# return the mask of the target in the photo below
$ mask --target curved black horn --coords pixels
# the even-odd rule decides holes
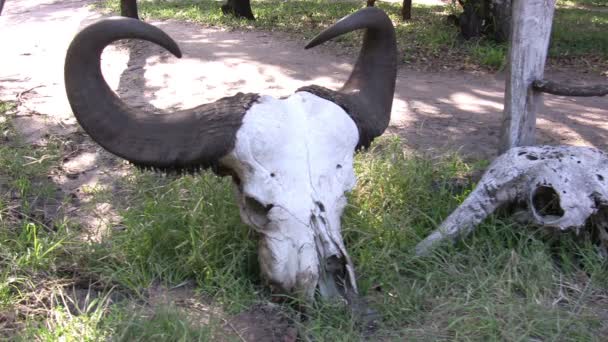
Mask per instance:
[[[89,26],[76,35],[67,52],[64,74],[67,96],[75,116],[82,127],[96,142],[109,151],[139,166],[171,171],[191,170],[213,166],[233,148],[237,130],[240,128],[244,114],[258,98],[257,94],[239,94],[193,108],[168,114],[154,114],[128,107],[108,86],[101,73],[100,60],[103,49],[112,42],[122,39],[134,38],[153,42],[165,48],[177,57],[181,57],[181,52],[175,41],[158,28],[135,19],[120,17],[102,20]]]
[[[360,136],[357,148],[369,146],[372,140],[383,133],[389,124],[396,79],[397,57],[397,52],[394,26],[386,13],[375,7],[366,7],[342,19],[315,37],[305,48],[311,48],[340,35],[359,29],[366,29],[363,40],[363,44],[357,60],[349,79],[339,91],[334,91],[318,86],[310,86],[298,89],[300,91],[307,91],[331,101],[341,106],[353,119],[358,127]]]

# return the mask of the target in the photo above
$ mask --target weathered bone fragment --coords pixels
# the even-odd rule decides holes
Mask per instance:
[[[433,247],[446,240],[454,242],[472,232],[478,224],[500,207],[511,205],[520,205],[525,209],[530,221],[542,226],[554,228],[561,231],[573,229],[577,231],[584,227],[587,223],[598,224],[598,218],[608,217],[605,213],[608,209],[608,155],[598,149],[587,147],[561,146],[530,146],[513,148],[497,158],[490,166],[472,192],[458,208],[442,223],[440,227],[416,246],[416,254],[427,255]]]
[[[180,58],[181,53],[176,43],[161,30],[143,22],[126,18],[105,19],[86,28],[75,37],[66,55],[65,76],[67,95],[78,122],[93,139],[107,150],[141,167],[170,172],[191,172],[211,167],[218,174],[232,176],[242,220],[259,233],[259,257],[262,275],[276,291],[311,299],[317,290],[323,298],[341,298],[354,303],[357,292],[353,265],[346,251],[341,234],[341,217],[346,201],[345,193],[353,188],[356,182],[353,167],[353,155],[357,149],[368,146],[374,138],[382,134],[389,122],[396,77],[396,43],[393,24],[384,12],[376,8],[366,8],[347,16],[314,38],[305,48],[310,48],[350,31],[365,29],[361,51],[350,77],[341,89],[336,91],[316,86],[304,87],[291,96],[280,99],[254,94],[239,94],[193,108],[165,115],[152,114],[129,107],[107,85],[100,71],[100,54],[106,46],[116,40],[134,38],[155,42]]]

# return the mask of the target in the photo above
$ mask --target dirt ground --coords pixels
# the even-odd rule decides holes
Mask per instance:
[[[313,83],[335,88],[341,85],[348,75],[354,56],[343,54],[331,47],[303,50],[304,41],[292,41],[286,36],[277,33],[229,31],[199,27],[195,24],[172,21],[153,22],[177,40],[184,54],[183,59],[176,59],[152,44],[139,43],[131,50],[119,45],[104,52],[103,69],[109,83],[128,103],[161,111],[167,109],[186,108],[240,91],[283,96],[304,85]],[[22,0],[8,3],[0,20],[1,39],[3,50],[0,71],[0,100],[19,100],[18,114],[23,132],[36,141],[48,128],[66,132],[77,129],[65,96],[63,84],[63,62],[67,46],[77,30],[102,16],[88,7],[89,0],[56,1],[42,0]],[[457,72],[422,72],[401,68],[399,72],[389,133],[400,135],[409,148],[424,151],[460,150],[463,154],[474,157],[492,157],[495,152],[503,107],[504,75]],[[573,98],[547,95],[538,117],[538,143],[557,144],[590,145],[606,149],[608,145],[608,101],[604,98]],[[549,77],[585,84],[606,81],[607,77],[569,72],[549,73]]]
[[[104,72],[111,86],[131,105],[160,110],[189,107],[240,91],[283,96],[304,85],[315,84],[336,88],[347,78],[354,57],[329,46],[303,51],[304,41],[293,41],[281,33],[229,31],[199,27],[195,24],[172,21],[153,22],[177,40],[185,56],[181,59],[174,58],[160,48],[150,44],[138,43],[130,50],[121,45],[106,50],[103,57]],[[102,16],[86,6],[94,2],[89,0],[56,1],[44,0],[22,0],[8,3],[0,20],[1,39],[3,50],[0,71],[0,100],[19,100],[18,114],[21,129],[34,141],[49,129],[67,132],[77,129],[65,96],[63,84],[63,63],[67,46],[77,31]],[[460,72],[423,72],[401,68],[398,74],[397,85],[389,134],[400,134],[408,147],[421,151],[459,150],[470,157],[491,157],[495,154],[503,107],[504,75]],[[604,98],[573,98],[547,95],[538,117],[538,143],[555,144],[590,145],[606,149],[608,145],[608,101]],[[549,77],[583,84],[606,81],[603,76],[570,72],[549,73]]]
[[[284,96],[305,85],[316,84],[332,88],[338,88],[347,78],[355,56],[324,46],[310,50],[304,50],[305,41],[295,41],[284,34],[249,31],[231,31],[201,27],[195,24],[173,21],[150,21],[163,29],[179,43],[184,56],[179,60],[156,46],[144,42],[120,43],[107,49],[103,55],[103,71],[111,87],[132,106],[148,108],[158,112],[190,107],[241,91]],[[17,101],[18,106],[14,114],[18,129],[33,143],[42,144],[49,134],[63,136],[75,146],[53,179],[66,193],[77,194],[83,186],[92,186],[108,182],[114,173],[121,171],[121,165],[95,145],[79,130],[66,98],[63,81],[63,65],[67,46],[78,30],[103,16],[89,7],[91,0],[8,0],[0,19],[0,101]],[[496,150],[503,106],[504,74],[469,73],[452,71],[430,73],[401,68],[398,74],[391,124],[387,134],[398,134],[408,149],[435,154],[456,150],[470,158],[493,158]],[[608,149],[608,98],[573,98],[547,95],[538,115],[538,143],[584,145]],[[582,84],[608,81],[606,76],[548,71],[548,77]],[[111,219],[111,208],[102,204],[97,211],[99,219]],[[89,216],[85,221],[89,224],[96,224]]]

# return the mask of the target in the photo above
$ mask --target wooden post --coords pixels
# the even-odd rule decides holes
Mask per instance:
[[[513,14],[512,19],[511,44],[509,50],[509,69],[506,84],[503,120],[501,131],[501,141],[498,152],[502,153],[513,147],[531,145],[535,145],[536,111],[542,100],[542,93],[533,89],[532,83],[543,78],[555,5],[556,0],[513,0],[512,7]]]

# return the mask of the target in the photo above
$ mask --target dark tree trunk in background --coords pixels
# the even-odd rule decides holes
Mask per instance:
[[[412,1],[413,0],[403,0],[403,3],[401,11],[401,15],[403,20],[407,20],[411,19]],[[373,7],[375,4],[376,0],[367,0],[366,3],[368,7]]]
[[[481,37],[481,33],[483,29],[483,17],[484,15],[482,6],[482,2],[485,2],[485,0],[467,0],[460,4],[463,6],[463,12],[459,18],[459,25],[462,37],[463,36],[466,40],[477,37]]]
[[[493,25],[494,29],[494,40],[501,42],[505,42],[509,40],[511,31],[512,4],[512,0],[492,0],[491,14],[494,21]]]
[[[509,39],[511,24],[511,0],[460,0],[459,2],[462,6],[464,11],[459,18],[459,24],[462,36],[466,39],[477,38],[477,37],[486,36],[498,42],[504,42]]]
[[[121,16],[128,17],[136,19],[139,19],[136,0],[121,0],[120,2]]]
[[[227,3],[221,6],[222,11],[224,15],[232,14],[238,18],[242,17],[250,20],[255,20],[251,7],[250,0],[227,0]]]
[[[4,4],[5,0],[0,0],[0,13],[1,15]]]
[[[401,10],[402,18],[403,20],[407,20],[411,19],[412,1],[413,0],[403,0],[402,8]]]

